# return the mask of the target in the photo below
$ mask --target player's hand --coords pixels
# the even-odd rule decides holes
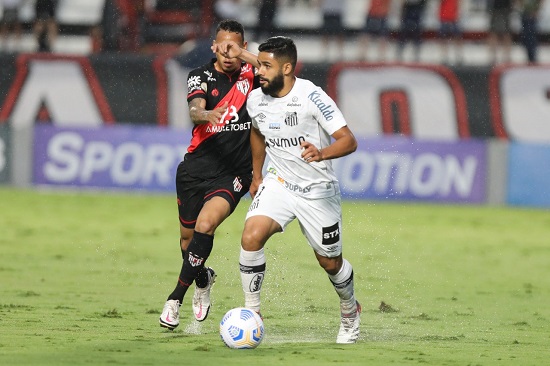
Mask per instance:
[[[240,46],[236,42],[232,41],[224,41],[220,43],[214,42],[211,48],[214,53],[218,53],[227,58],[237,58],[242,54],[242,50]]]
[[[323,160],[323,155],[321,151],[313,144],[309,142],[305,141],[301,142],[302,152],[301,157],[308,163],[310,163],[314,161],[319,162]]]
[[[222,106],[209,111],[208,110],[206,114],[207,118],[206,119],[210,124],[215,125],[223,121],[221,121],[221,120],[225,114],[228,108],[228,102],[225,102]]]

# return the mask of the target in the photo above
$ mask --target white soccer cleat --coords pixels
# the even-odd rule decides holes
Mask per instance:
[[[167,300],[165,304],[161,315],[159,319],[160,326],[171,330],[175,329],[179,324],[179,311],[180,305],[179,300]]]
[[[203,321],[207,318],[211,305],[210,295],[211,289],[215,281],[216,275],[213,269],[208,267],[206,268],[208,275],[208,282],[206,288],[200,288],[195,285],[195,290],[192,304],[194,316],[197,321]]]
[[[336,343],[341,344],[349,344],[356,343],[360,333],[360,321],[361,305],[356,301],[357,307],[357,311],[353,313],[349,314],[341,314],[341,322],[338,335],[337,336]]]

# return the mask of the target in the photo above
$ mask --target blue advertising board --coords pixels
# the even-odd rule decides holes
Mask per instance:
[[[64,128],[49,126],[36,126],[35,133],[34,169],[33,183],[40,184],[78,187],[134,189],[156,191],[175,191],[174,182],[176,168],[185,153],[190,137],[190,130],[144,127],[106,127],[90,129]],[[419,141],[408,138],[391,137],[387,138],[359,139],[358,149],[355,153],[332,161],[340,183],[343,198],[352,199],[409,200],[462,203],[485,203],[486,161],[486,145],[480,141],[437,142]]]
[[[550,145],[529,144],[512,142],[509,147],[508,154],[508,190],[507,203],[514,205],[522,205],[544,207],[550,207]]]

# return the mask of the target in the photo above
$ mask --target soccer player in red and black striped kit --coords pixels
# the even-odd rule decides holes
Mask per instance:
[[[242,197],[248,192],[252,176],[251,153],[249,140],[251,125],[251,121],[246,109],[246,100],[251,90],[259,85],[252,65],[243,62],[237,58],[227,58],[216,52],[216,57],[206,64],[190,72],[188,76],[188,93],[187,98],[191,120],[194,124],[191,142],[183,161],[178,166],[176,177],[176,185],[180,225],[180,243],[183,260],[181,271],[174,291],[169,295],[159,320],[161,326],[172,330],[179,325],[179,308],[190,285],[195,281],[195,290],[192,307],[196,320],[203,321],[207,317],[210,307],[210,291],[215,279],[215,272],[204,264],[212,251],[215,230],[234,210]],[[214,45],[225,41],[232,41],[246,48],[243,25],[233,20],[225,20],[220,22],[216,30]]]

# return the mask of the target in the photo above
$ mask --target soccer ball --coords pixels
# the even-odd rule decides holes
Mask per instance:
[[[253,310],[245,308],[235,308],[230,310],[225,314],[220,323],[220,335],[223,341],[229,348],[240,349],[249,349],[256,348],[262,341],[264,334],[264,328],[263,321],[259,315]]]

